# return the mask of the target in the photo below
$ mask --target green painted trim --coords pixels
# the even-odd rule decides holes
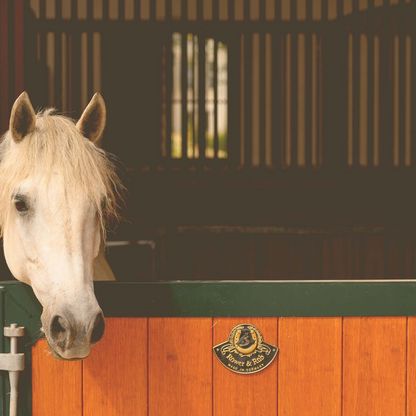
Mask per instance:
[[[416,281],[387,282],[383,281],[369,282],[324,282],[301,282],[297,281],[285,282],[261,282],[257,281],[237,282],[171,282],[149,283],[122,283],[100,282],[96,284],[96,295],[106,316],[184,316],[199,316],[203,317],[222,316],[377,316],[416,315]]]
[[[100,304],[106,316],[111,317],[129,316],[133,317],[194,316],[208,317],[215,316],[373,316],[416,316],[416,280],[404,281],[212,281],[186,281],[137,283],[123,282],[95,282],[95,291]],[[4,293],[4,321],[8,324],[17,319],[25,323],[28,343],[32,343],[42,334],[39,332],[41,308],[29,286],[14,281],[0,283],[0,293]]]

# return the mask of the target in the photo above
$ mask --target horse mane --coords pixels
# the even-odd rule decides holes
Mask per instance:
[[[75,195],[83,191],[90,199],[97,211],[104,235],[107,221],[112,218],[118,218],[118,201],[122,187],[114,165],[106,152],[96,146],[89,140],[83,137],[76,127],[74,121],[67,117],[56,114],[55,109],[46,109],[36,115],[36,129],[19,143],[15,143],[9,131],[4,135],[0,144],[0,230],[4,228],[11,206],[10,202],[17,185],[23,180],[36,174],[43,178],[47,187],[47,181],[55,171],[62,173],[67,193]]]

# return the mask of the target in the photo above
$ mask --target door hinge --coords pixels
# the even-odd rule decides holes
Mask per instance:
[[[24,336],[24,327],[18,327],[17,324],[12,324],[8,327],[4,327],[4,336],[9,337],[10,339],[10,353],[0,353],[0,370],[9,372],[10,388],[10,401],[9,412],[10,416],[16,416],[17,414],[18,385],[19,373],[24,370],[25,358],[24,353],[17,353],[17,346],[18,338]]]

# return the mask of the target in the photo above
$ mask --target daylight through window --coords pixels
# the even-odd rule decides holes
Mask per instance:
[[[212,38],[201,37],[200,35],[174,33],[172,37],[172,49],[170,57],[170,64],[166,65],[166,78],[171,77],[171,82],[166,82],[166,101],[165,112],[170,115],[165,117],[166,130],[165,139],[168,143],[165,149],[166,156],[173,158],[204,159],[222,159],[227,158],[228,112],[228,57],[227,48],[225,44]],[[172,88],[169,92],[169,83]]]

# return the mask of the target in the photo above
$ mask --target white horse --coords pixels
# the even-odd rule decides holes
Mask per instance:
[[[104,319],[93,290],[93,276],[113,278],[111,271],[103,256],[105,233],[105,224],[108,218],[116,215],[116,201],[119,182],[112,163],[97,145],[105,127],[106,112],[104,100],[96,93],[76,124],[70,119],[56,114],[50,109],[36,115],[27,93],[22,93],[14,103],[11,113],[9,129],[4,136],[0,146],[0,226],[3,234],[5,258],[14,277],[32,286],[35,294],[44,308],[41,318],[44,333],[53,352],[63,359],[79,359],[88,356],[92,344],[102,337],[104,330]]]

